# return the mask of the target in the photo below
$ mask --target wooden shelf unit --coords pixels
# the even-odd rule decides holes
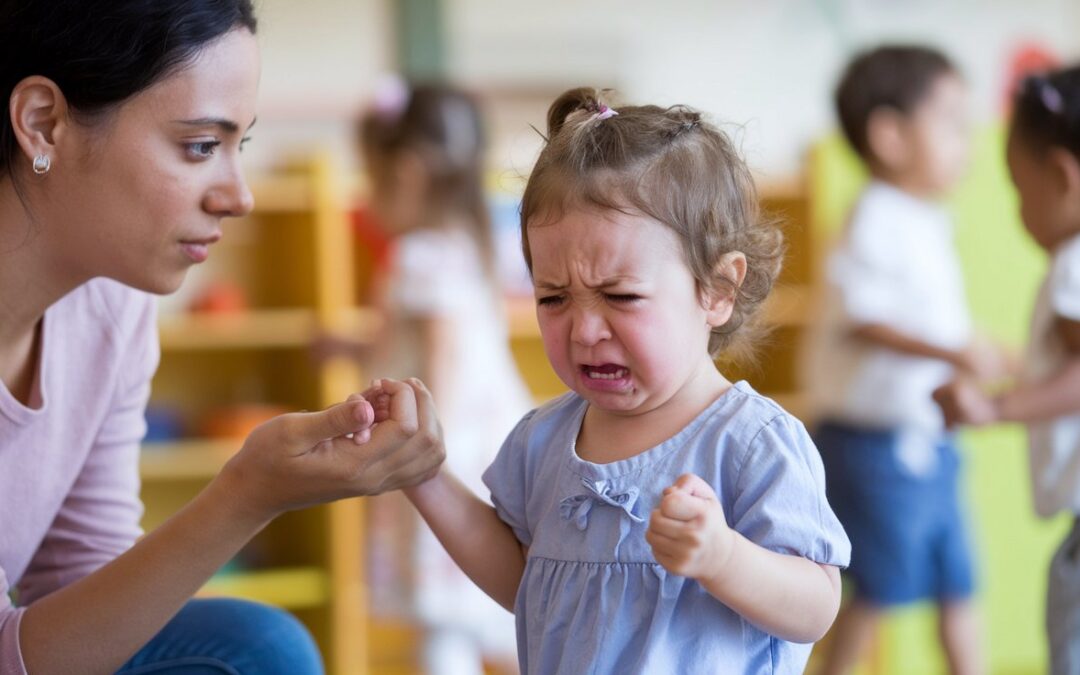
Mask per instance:
[[[208,265],[201,281],[221,280],[242,288],[248,309],[225,313],[163,314],[160,321],[162,356],[150,405],[180,419],[185,433],[179,438],[145,445],[142,459],[144,526],[149,531],[192,498],[241,446],[243,433],[232,439],[202,435],[206,418],[231,407],[255,404],[288,410],[321,409],[357,390],[362,382],[357,366],[349,360],[318,363],[310,355],[310,344],[319,335],[339,333],[363,340],[379,327],[372,312],[354,307],[346,190],[335,181],[339,173],[328,157],[317,157],[281,171],[257,177],[250,182],[257,203],[252,215],[226,225],[226,236],[210,254],[224,262]],[[284,607],[305,622],[319,643],[329,673],[340,675],[364,674],[368,670],[366,591],[364,585],[362,500],[353,499],[283,515],[259,534],[229,566],[207,584],[200,594],[242,597]]]

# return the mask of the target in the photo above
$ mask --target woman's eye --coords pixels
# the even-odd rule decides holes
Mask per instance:
[[[203,159],[211,157],[216,149],[222,142],[216,140],[214,141],[204,141],[186,144],[186,148],[189,155],[196,159]]]
[[[537,301],[538,305],[552,307],[557,306],[562,303],[563,299],[562,296],[546,296],[538,299]]]
[[[606,296],[608,300],[617,303],[631,303],[641,299],[641,296],[630,294],[607,294]]]

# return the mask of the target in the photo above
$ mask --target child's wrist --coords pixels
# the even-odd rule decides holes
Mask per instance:
[[[735,567],[734,562],[736,555],[736,549],[740,547],[742,538],[734,529],[725,528],[725,531],[719,536],[729,538],[725,546],[719,546],[721,554],[714,557],[708,571],[696,579],[700,583],[710,589],[721,589],[732,581],[732,571]]]
[[[432,477],[418,484],[409,487],[401,488],[404,495],[412,502],[416,504],[430,498],[432,494],[438,490],[440,477],[443,473],[443,469],[441,467]]]

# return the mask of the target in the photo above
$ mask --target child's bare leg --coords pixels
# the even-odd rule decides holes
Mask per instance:
[[[981,637],[981,623],[973,602],[969,600],[943,602],[939,607],[939,636],[946,655],[950,673],[954,675],[982,675],[985,671],[983,660]]]
[[[863,601],[855,600],[841,609],[830,635],[830,644],[826,653],[824,666],[820,675],[842,675],[851,672],[865,652],[876,631],[883,610]]]

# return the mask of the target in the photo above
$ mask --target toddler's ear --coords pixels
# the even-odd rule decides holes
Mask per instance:
[[[1069,203],[1075,203],[1080,202],[1080,160],[1071,152],[1063,148],[1053,147],[1048,152],[1048,157],[1060,190]]]
[[[714,279],[725,280],[714,284],[714,290],[704,298],[708,324],[713,327],[721,326],[729,320],[733,311],[736,295],[746,275],[747,263],[745,255],[739,251],[732,251],[723,255],[714,267],[713,273]]]

